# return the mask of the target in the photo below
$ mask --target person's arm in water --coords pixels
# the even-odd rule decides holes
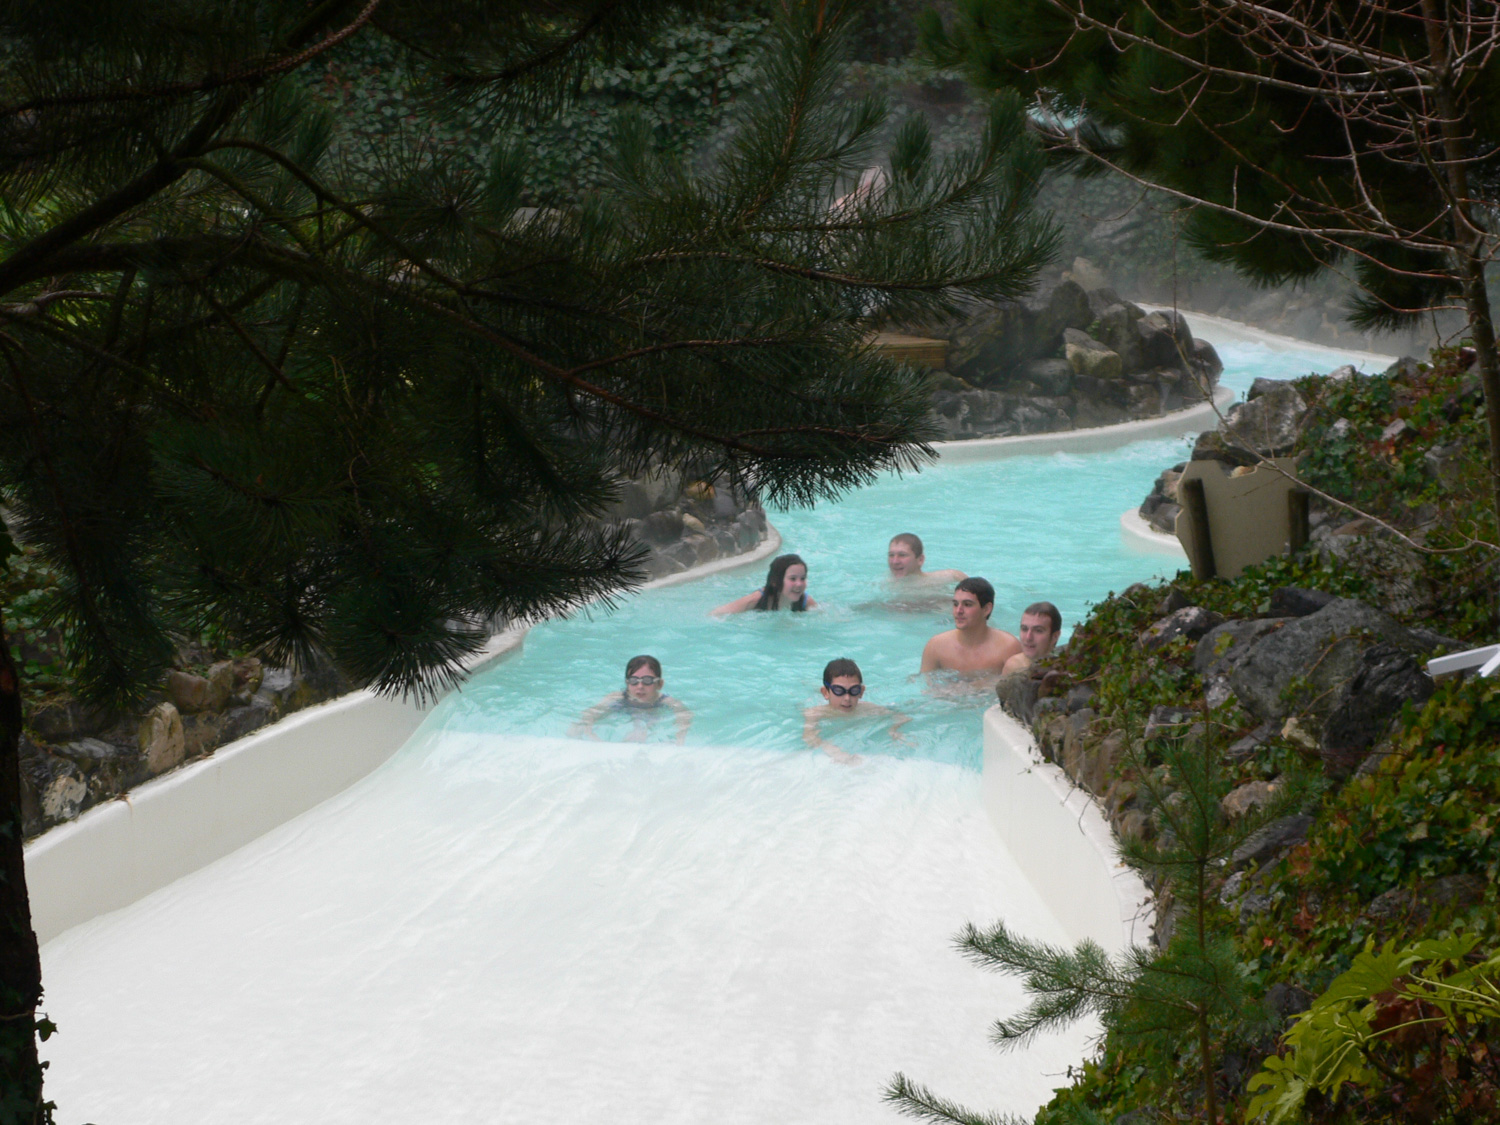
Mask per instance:
[[[860,710],[864,713],[891,716],[890,736],[894,740],[912,744],[911,740],[901,733],[899,728],[911,720],[911,716],[894,709],[862,701]]]
[[[1032,660],[1023,653],[1019,653],[1008,658],[1002,669],[1002,675],[1006,675],[1027,670],[1032,666]]]
[[[570,737],[598,739],[593,729],[596,721],[615,707],[621,699],[621,693],[611,693],[594,705],[585,710],[570,728],[568,733]]]
[[[842,763],[853,764],[862,760],[856,755],[850,754],[834,744],[822,738],[819,729],[821,721],[827,714],[828,710],[826,706],[815,706],[804,709],[804,740],[809,747],[821,750],[831,758]]]
[[[926,673],[940,669],[938,637],[934,637],[927,642],[923,651],[919,673]]]
[[[693,714],[689,708],[674,697],[668,697],[663,700],[675,712],[675,741],[680,744],[684,742],[686,734],[693,720]]]
[[[710,615],[721,616],[742,613],[753,609],[761,597],[761,591],[756,591],[713,609]]]

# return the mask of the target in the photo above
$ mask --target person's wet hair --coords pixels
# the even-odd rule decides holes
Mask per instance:
[[[806,563],[797,554],[786,554],[775,558],[770,564],[766,583],[757,602],[752,609],[760,611],[779,609],[780,596],[786,573],[792,566],[800,565],[806,568]],[[789,606],[792,611],[806,611],[806,598],[805,594]]]
[[[974,594],[978,600],[981,608],[985,606],[994,606],[995,592],[991,583],[981,577],[969,577],[956,584],[955,593],[962,591]]]
[[[909,547],[915,557],[922,558],[925,554],[922,541],[918,536],[912,533],[901,533],[892,537],[890,544],[901,543]]]
[[[823,682],[826,687],[837,677],[852,677],[858,679],[862,684],[862,674],[856,662],[847,658],[840,658],[831,661],[826,665],[823,674]]]
[[[1055,635],[1059,633],[1061,628],[1061,617],[1060,612],[1055,605],[1046,601],[1040,601],[1027,606],[1023,612],[1023,616],[1029,615],[1034,616],[1045,616],[1051,621],[1051,634]]]
[[[627,663],[625,674],[627,678],[643,667],[649,668],[652,674],[659,678],[662,678],[662,667],[659,661],[654,656],[642,654],[631,658]]]

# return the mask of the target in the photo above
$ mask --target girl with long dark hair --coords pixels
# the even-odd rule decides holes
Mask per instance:
[[[770,564],[766,584],[760,589],[719,607],[712,611],[715,615],[725,615],[751,611],[774,611],[780,609],[799,612],[818,607],[816,602],[806,592],[808,573],[807,564],[795,553],[776,557]]]

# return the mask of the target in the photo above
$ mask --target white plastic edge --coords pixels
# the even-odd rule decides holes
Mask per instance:
[[[1073,942],[1090,939],[1112,954],[1150,942],[1153,907],[1150,893],[1138,874],[1120,860],[1115,838],[1099,805],[1060,769],[1042,758],[1029,731],[997,705],[984,713],[982,792],[985,809],[1005,846]]]
[[[1153,553],[1163,554],[1186,560],[1188,556],[1176,536],[1166,534],[1157,530],[1133,508],[1121,513],[1120,522],[1122,537],[1128,546]]]

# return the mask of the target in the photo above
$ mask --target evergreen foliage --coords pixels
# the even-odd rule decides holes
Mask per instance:
[[[1134,947],[1115,959],[1089,939],[1068,950],[1025,938],[999,922],[985,930],[968,924],[956,940],[961,950],[979,966],[1021,978],[1031,1002],[1019,1014],[995,1022],[992,1040],[1003,1049],[1024,1048],[1037,1037],[1092,1015],[1100,1018],[1113,1043],[1137,1045],[1196,1069],[1200,1077],[1199,1109],[1208,1123],[1219,1121],[1219,1055],[1224,1032],[1251,1019],[1253,997],[1234,942],[1217,922],[1219,869],[1257,829],[1306,802],[1315,786],[1305,772],[1287,776],[1275,798],[1251,814],[1229,821],[1220,806],[1234,782],[1224,765],[1218,717],[1210,712],[1191,732],[1142,742],[1127,740],[1124,768],[1139,779],[1139,793],[1155,824],[1154,835],[1121,841],[1121,855],[1162,891],[1175,895],[1174,924],[1163,948]],[[887,1091],[887,1098],[916,1116],[939,1101],[899,1074]],[[1068,1125],[1083,1125],[1096,1118],[1084,1107],[1068,1106],[1060,1111]],[[962,1123],[985,1120],[955,1106],[950,1117],[927,1116]]]
[[[965,151],[938,159],[920,122],[903,126],[885,187],[845,196],[876,152],[885,107],[878,98],[836,99],[853,10],[840,5],[788,3],[766,33],[754,91],[715,162],[697,168],[685,150],[661,150],[649,119],[622,113],[598,190],[537,196],[532,142],[573,105],[581,86],[701,9],[668,0],[568,0],[544,6],[445,0],[240,0],[183,5],[30,0],[0,7],[0,478],[6,532],[57,578],[41,627],[62,630],[80,691],[97,698],[139,699],[157,682],[179,639],[209,625],[277,660],[326,653],[356,682],[426,695],[441,690],[498,619],[524,621],[618,594],[637,582],[636,548],[599,522],[620,476],[663,467],[719,480],[774,502],[808,503],[926,459],[928,387],[914,371],[879,359],[864,342],[881,319],[918,319],[1025,291],[1050,251],[1052,232],[1028,210],[1039,162],[1014,99],[996,98],[981,137]],[[26,908],[19,825],[20,670],[0,644],[0,1011],[8,1121],[44,1118],[33,1034],[40,975]],[[379,128],[337,119],[318,83],[342,55],[401,60],[401,112],[381,100],[341,106],[381,117]],[[462,138],[484,133],[506,139],[477,160]]]

